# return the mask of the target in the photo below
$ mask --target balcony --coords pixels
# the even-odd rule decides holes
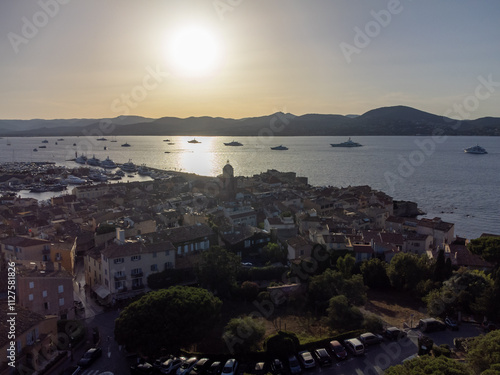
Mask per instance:
[[[134,278],[139,278],[143,277],[143,272],[141,271],[142,272],[135,273],[131,273],[131,277]]]
[[[126,275],[116,275],[115,273],[114,278],[115,279],[113,280],[118,281],[126,280]]]

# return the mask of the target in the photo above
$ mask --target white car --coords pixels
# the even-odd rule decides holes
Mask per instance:
[[[299,352],[299,357],[301,361],[304,368],[307,369],[316,367],[316,362],[313,357],[311,353],[308,351],[301,351],[303,352]]]
[[[196,357],[192,357],[188,359],[183,363],[181,365],[177,370],[176,373],[176,375],[187,375],[193,369],[196,364],[198,360]]]
[[[237,371],[238,363],[236,359],[231,359],[227,360],[222,370],[222,375],[236,375]]]

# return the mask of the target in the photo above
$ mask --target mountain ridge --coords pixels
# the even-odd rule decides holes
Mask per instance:
[[[342,136],[383,135],[481,135],[496,136],[500,135],[500,118],[490,117],[461,121],[437,115],[406,106],[389,106],[370,110],[361,115],[315,114],[294,115],[290,113],[277,112],[269,115],[237,119],[206,116],[181,118],[165,116],[156,119],[139,116],[122,116],[104,119],[8,120],[0,120],[0,136],[52,136],[109,135],[220,136],[258,136],[262,135],[293,136]]]

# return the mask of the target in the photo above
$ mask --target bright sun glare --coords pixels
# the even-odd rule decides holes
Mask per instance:
[[[179,74],[191,76],[201,76],[209,74],[215,68],[219,54],[219,47],[213,34],[208,30],[202,27],[192,26],[178,31],[173,38],[169,54],[175,69]]]

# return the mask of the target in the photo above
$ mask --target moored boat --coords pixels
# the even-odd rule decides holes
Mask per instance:
[[[465,153],[476,154],[487,154],[487,151],[482,147],[478,145],[474,146],[472,146],[465,149],[464,150]]]
[[[236,141],[232,140],[234,141],[228,143],[224,143],[225,146],[243,146],[243,144],[237,141]]]
[[[109,158],[109,156],[103,161],[102,161],[100,166],[103,168],[110,169],[117,168],[117,166],[114,162],[114,161]]]
[[[197,144],[198,143],[202,143],[194,138],[192,140],[188,141],[188,143]]]
[[[288,150],[288,147],[281,145],[280,146],[272,147],[271,146],[271,150]]]
[[[332,147],[359,147],[363,146],[359,143],[352,141],[350,137],[349,137],[348,141],[343,142],[338,144],[331,144]]]

